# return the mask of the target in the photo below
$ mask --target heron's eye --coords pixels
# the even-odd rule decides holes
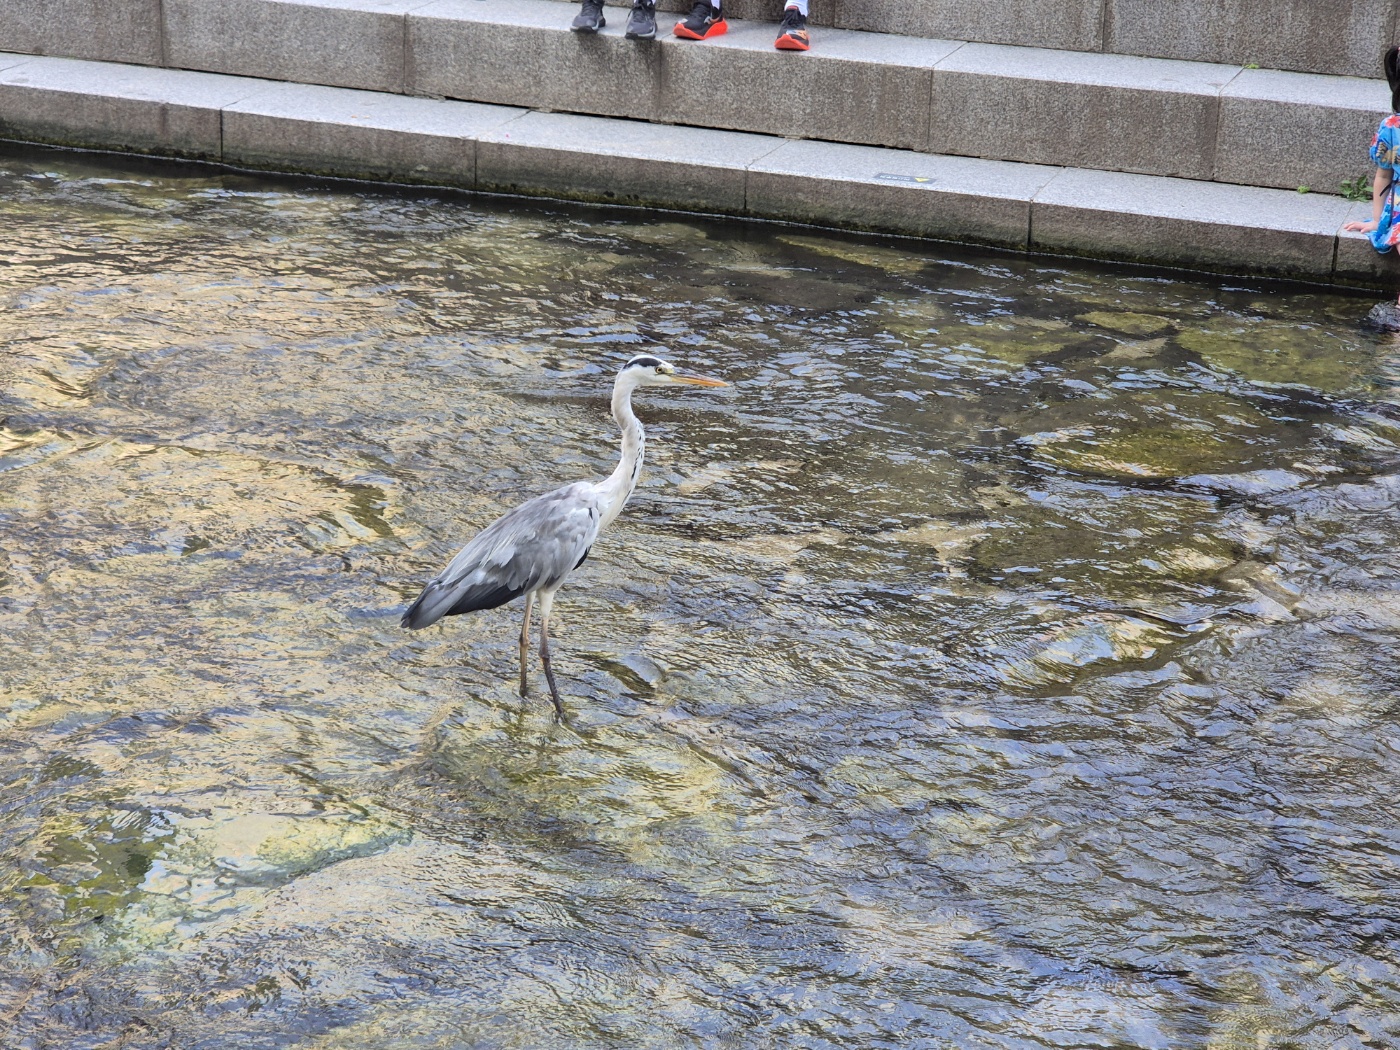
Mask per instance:
[[[656,365],[654,371],[658,374],[664,374],[665,370],[664,366],[660,365]]]

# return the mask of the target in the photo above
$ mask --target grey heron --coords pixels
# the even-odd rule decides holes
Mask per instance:
[[[611,403],[612,415],[621,430],[621,457],[617,468],[603,481],[573,483],[527,501],[492,522],[455,555],[444,570],[431,580],[402,617],[401,626],[411,629],[424,628],[447,616],[495,608],[523,595],[526,599],[520,639],[520,696],[528,695],[527,670],[531,616],[536,600],[540,609],[540,656],[558,720],[563,721],[564,712],[551,664],[548,627],[555,594],[571,572],[583,563],[600,532],[619,515],[639,480],[644,454],[644,429],[630,406],[636,388],[687,384],[705,387],[727,387],[724,381],[681,371],[657,357],[645,354],[632,357],[616,376]]]

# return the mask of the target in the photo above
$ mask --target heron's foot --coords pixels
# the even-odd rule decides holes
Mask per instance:
[[[519,682],[519,695],[523,698],[527,698],[529,694],[529,684],[527,676],[522,672]]]

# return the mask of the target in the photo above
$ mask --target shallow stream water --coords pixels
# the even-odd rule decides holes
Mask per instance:
[[[1247,1050],[1400,1046],[1400,347],[1357,327],[1371,300],[1323,291],[681,216],[273,180],[56,153],[0,154],[0,865],[0,1043],[23,1050],[833,1048]],[[569,720],[556,725],[537,669],[528,701],[515,692],[518,604],[410,634],[397,626],[404,605],[474,531],[527,495],[611,471],[617,447],[606,398],[618,365],[643,350],[731,381],[729,391],[641,391],[649,467],[627,511],[559,595],[554,657]]]

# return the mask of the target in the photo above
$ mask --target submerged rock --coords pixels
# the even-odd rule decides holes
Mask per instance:
[[[1147,337],[1160,335],[1173,329],[1174,325],[1170,318],[1152,314],[1118,311],[1099,310],[1079,315],[1077,319],[1099,327],[1137,337]]]
[[[1005,685],[1032,688],[1073,681],[1082,670],[1101,671],[1112,666],[1136,663],[1154,658],[1163,646],[1172,641],[1168,633],[1153,624],[1123,616],[1104,615],[1052,627],[1016,649],[1011,655],[996,666],[997,675]]]
[[[1183,349],[1197,356],[1204,365],[1237,375],[1251,383],[1305,388],[1330,393],[1346,391],[1367,383],[1373,366],[1373,350],[1339,332],[1318,325],[1281,320],[1249,321],[1239,317],[1221,317],[1178,332],[1174,340]]]
[[[1400,302],[1392,300],[1375,304],[1362,323],[1366,326],[1383,332],[1400,332]]]

